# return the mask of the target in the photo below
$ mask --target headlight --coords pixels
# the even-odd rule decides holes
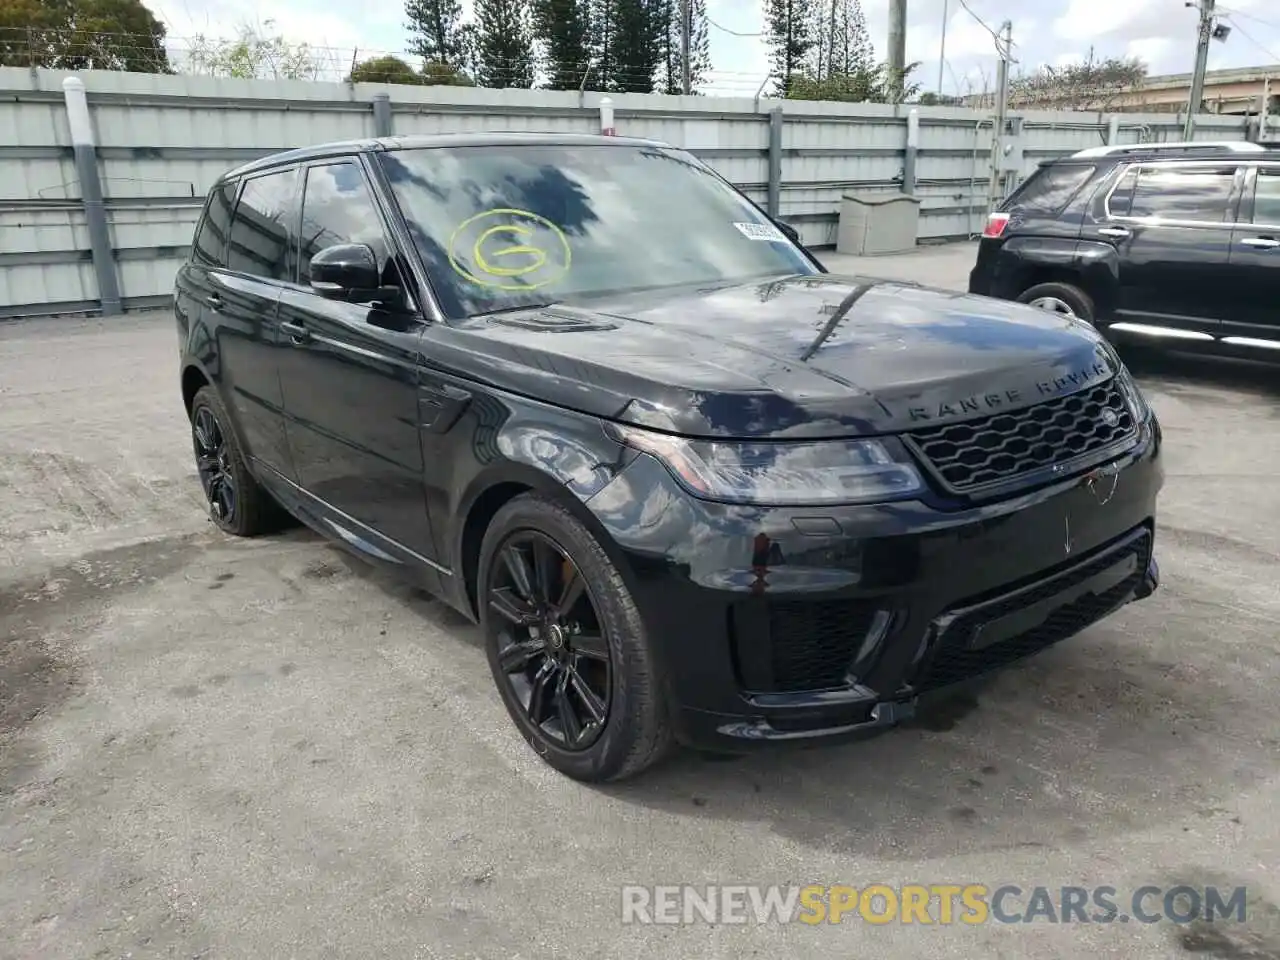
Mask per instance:
[[[692,494],[715,501],[767,505],[785,505],[883,502],[914,497],[926,490],[921,477],[896,442],[871,439],[806,442],[755,442],[690,440],[631,427],[611,425],[621,442],[657,457]]]
[[[1141,424],[1146,422],[1150,415],[1150,408],[1127,367],[1121,365],[1117,377],[1117,382],[1128,408],[1136,423]]]

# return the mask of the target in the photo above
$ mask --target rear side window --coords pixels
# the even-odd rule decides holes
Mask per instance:
[[[296,267],[289,221],[297,175],[297,170],[285,170],[253,178],[245,181],[231,226],[227,254],[227,267],[232,270],[276,281],[293,281]]]
[[[1257,175],[1252,220],[1254,224],[1280,225],[1280,168],[1258,168]]]
[[[1168,165],[1141,167],[1127,171],[1111,196],[1108,206],[1109,215],[1216,223],[1228,221],[1236,172],[1236,167],[1209,167]]]
[[[193,243],[192,257],[197,262],[210,267],[225,267],[225,249],[238,183],[222,184],[213,191]]]
[[[1031,176],[1010,198],[1003,207],[1005,211],[1046,216],[1055,216],[1062,212],[1080,190],[1092,177],[1096,168],[1090,165],[1067,164],[1044,167]]]

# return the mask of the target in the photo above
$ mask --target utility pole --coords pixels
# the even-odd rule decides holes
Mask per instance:
[[[1193,140],[1196,114],[1200,111],[1209,49],[1213,28],[1213,16],[1216,0],[1200,0],[1198,7],[1200,15],[1198,27],[1195,65],[1188,102],[1188,109],[1183,130],[1183,141]]]
[[[946,37],[949,15],[949,0],[943,0],[943,9],[938,70],[937,95],[940,99],[943,93]]]
[[[1001,26],[997,43],[999,58],[995,113],[993,120],[990,178],[988,196],[988,209],[994,209],[1003,199],[1002,183],[1003,173],[1004,138],[1007,119],[1009,72],[1012,43],[1012,23],[1006,20]]]
[[[680,32],[681,46],[682,93],[689,96],[692,92],[691,43],[691,29],[692,25],[691,0],[680,0],[681,20],[681,28]]]
[[[905,83],[905,48],[907,13],[907,0],[890,0],[888,50],[888,67],[892,102],[899,103],[903,99]]]

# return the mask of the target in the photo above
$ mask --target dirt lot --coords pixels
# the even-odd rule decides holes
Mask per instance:
[[[1168,476],[1157,547],[1165,581],[1159,593],[916,725],[860,745],[718,762],[685,755],[639,783],[594,790],[556,776],[534,758],[503,714],[472,628],[301,530],[250,542],[219,536],[203,516],[177,390],[175,333],[167,316],[0,325],[0,958],[237,958],[759,957],[1280,958],[1280,817],[1280,585],[1280,387],[1274,370],[1170,360],[1134,362],[1166,429]],[[1015,883],[1021,886],[1247,885],[1251,897],[1245,924],[1058,924],[958,926],[621,926],[619,885],[685,883]],[[963,247],[856,266],[862,270],[961,285],[969,261]]]

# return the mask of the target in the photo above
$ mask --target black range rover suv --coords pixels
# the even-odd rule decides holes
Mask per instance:
[[[1228,355],[1280,360],[1280,151],[1247,142],[1172,143],[1092,148],[1042,165],[989,217],[970,278],[970,292],[1019,301],[1088,320],[1114,340],[1215,351]]]
[[[654,142],[610,137],[488,135],[337,143],[271,156],[225,175],[212,189],[175,292],[182,387],[201,481],[215,524],[239,536],[264,531],[277,504],[356,554],[399,570],[481,624],[497,688],[517,728],[552,766],[580,780],[615,779],[639,772],[677,742],[733,752],[763,743],[860,735],[903,721],[922,697],[1040,650],[1155,590],[1154,517],[1162,476],[1159,426],[1112,347],[1085,323],[993,299],[829,274],[781,227],[692,155]]]

